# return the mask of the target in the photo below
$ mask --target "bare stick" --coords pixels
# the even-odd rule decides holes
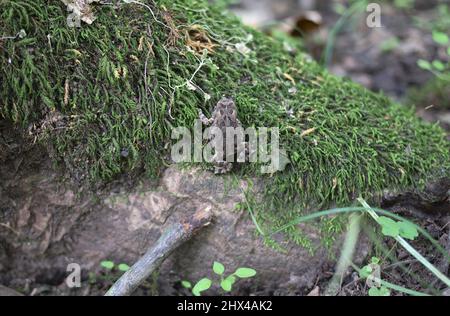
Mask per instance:
[[[128,271],[123,274],[107,292],[104,296],[126,296],[132,294],[137,287],[148,278],[155,269],[178,247],[193,236],[196,232],[210,223],[212,218],[212,213],[210,207],[199,210],[190,218],[183,220],[168,227],[153,247],[150,248]]]

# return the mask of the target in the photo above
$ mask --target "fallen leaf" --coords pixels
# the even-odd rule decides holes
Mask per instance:
[[[283,73],[283,76],[287,79],[292,82],[293,85],[295,85],[295,79],[294,81],[293,77],[286,73]]]
[[[64,105],[68,105],[69,101],[69,81],[67,78],[65,81],[65,88],[64,101]]]
[[[303,137],[308,135],[312,133],[317,129],[315,128],[311,128],[309,129],[308,129],[302,132],[300,136]]]

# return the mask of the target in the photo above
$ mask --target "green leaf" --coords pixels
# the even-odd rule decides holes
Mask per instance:
[[[103,261],[100,263],[101,267],[102,267],[110,270],[114,268],[115,265],[114,262],[110,261]]]
[[[380,260],[378,257],[372,257],[371,259],[371,263],[374,264],[379,264]]]
[[[191,283],[188,281],[183,280],[182,282],[181,280],[181,283],[184,288],[189,289],[192,287]]]
[[[378,295],[379,291],[378,288],[374,287],[373,287],[369,289],[368,294],[370,296],[380,296]]]
[[[364,279],[370,276],[373,270],[371,266],[369,265],[364,266],[361,270],[360,268],[359,274],[360,278],[362,278]]]
[[[379,287],[381,288],[374,287],[370,288],[368,292],[369,296],[390,296],[390,292],[389,289],[383,286]]]
[[[229,275],[226,279],[227,279],[231,282],[232,286],[236,281],[237,279],[235,275],[233,274]]]
[[[447,52],[447,53],[450,57],[450,47],[448,47]]]
[[[419,236],[417,229],[412,223],[404,221],[401,222],[398,223],[398,224],[400,231],[400,236],[407,239],[413,240]]]
[[[449,43],[449,39],[448,35],[442,32],[437,31],[433,31],[432,37],[433,35],[433,40],[437,43],[441,45],[446,45]]]
[[[417,62],[418,66],[423,69],[427,70],[431,70],[431,65],[428,61],[421,59],[420,58]]]
[[[211,280],[207,278],[203,278],[195,284],[194,288],[192,290],[193,295],[198,296],[200,296],[202,291],[208,290],[211,286],[212,282]]]
[[[222,289],[227,292],[231,291],[233,284],[236,282],[236,278],[233,274],[222,280],[221,285]]]
[[[129,270],[131,268],[126,264],[122,263],[118,265],[118,269],[123,272],[125,272]]]
[[[238,268],[234,274],[235,275],[240,278],[248,278],[252,277],[256,275],[256,271],[254,269],[242,267],[243,268]]]
[[[217,275],[222,275],[224,272],[225,271],[225,267],[219,262],[215,261],[213,264],[213,269],[214,273],[219,274]]]
[[[432,66],[436,69],[440,71],[441,71],[445,70],[445,66],[442,62],[438,60],[435,60],[432,62]]]
[[[395,237],[399,236],[400,230],[399,226],[397,222],[389,218],[384,216],[380,216],[378,219],[378,223],[382,226],[382,231],[383,235],[388,236]]]
[[[387,287],[383,286],[379,289],[380,296],[390,296],[391,294],[390,290]]]
[[[230,292],[232,288],[232,284],[231,283],[228,279],[223,279],[225,280],[222,280],[220,284],[222,288],[225,292]]]

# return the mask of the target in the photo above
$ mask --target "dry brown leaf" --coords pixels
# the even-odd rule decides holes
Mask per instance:
[[[296,84],[294,78],[290,75],[286,73],[283,73],[283,75],[287,80],[291,81],[294,86]]]
[[[311,128],[309,129],[308,129],[302,132],[300,136],[303,137],[308,135],[312,133],[317,129],[315,128]]]
[[[64,105],[66,105],[67,106],[69,102],[69,91],[70,93],[69,81],[67,78],[65,81],[65,87],[64,91],[65,89],[64,100]]]
[[[205,49],[210,53],[214,53],[214,48],[219,45],[213,43],[213,42],[209,37],[206,31],[199,25],[191,25],[185,33],[186,41],[186,45],[198,53],[202,54]]]

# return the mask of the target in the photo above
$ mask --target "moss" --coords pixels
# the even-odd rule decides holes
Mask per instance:
[[[284,224],[309,206],[343,205],[350,202],[358,195],[369,197],[384,189],[422,187],[428,177],[436,172],[449,174],[449,144],[439,126],[426,124],[414,116],[413,111],[392,102],[382,95],[371,93],[355,83],[334,77],[304,54],[290,55],[281,43],[243,25],[219,6],[208,6],[206,0],[174,0],[144,1],[149,7],[136,4],[104,5],[96,7],[97,20],[91,25],[83,24],[81,28],[69,28],[66,23],[67,12],[62,2],[2,0],[0,4],[0,28],[5,35],[15,35],[23,28],[27,34],[26,38],[0,41],[0,68],[2,84],[0,90],[0,115],[35,134],[38,140],[54,148],[55,157],[71,170],[74,175],[96,182],[108,181],[120,174],[144,168],[151,177],[156,177],[163,166],[170,143],[170,126],[192,126],[199,106],[207,113],[223,94],[233,96],[238,106],[240,119],[245,126],[280,127],[282,147],[287,150],[292,163],[286,171],[270,176],[260,175],[258,165],[246,164],[239,172],[245,176],[260,176],[268,184],[263,205],[258,208],[257,219],[265,228]],[[337,219],[324,219],[322,225],[324,234],[331,238],[340,225]],[[306,246],[307,241],[293,228],[286,232],[291,239]],[[237,43],[245,43],[251,51],[244,54],[235,49]],[[305,136],[302,132],[313,128],[314,132]],[[196,89],[186,83],[191,77]],[[202,48],[208,50],[207,55],[201,55]]]

